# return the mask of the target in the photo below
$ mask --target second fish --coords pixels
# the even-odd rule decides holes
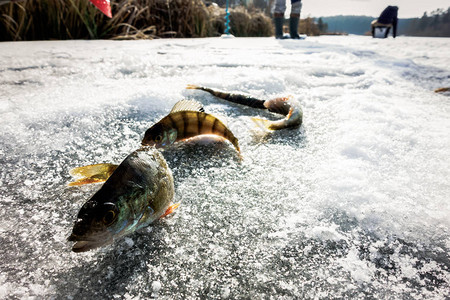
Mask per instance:
[[[201,135],[216,135],[224,138],[230,141],[239,153],[240,151],[238,140],[222,121],[210,114],[204,112],[202,104],[193,100],[182,100],[176,103],[169,114],[147,130],[142,141],[142,145],[147,146],[154,146],[158,148],[170,145],[178,141],[184,140]]]

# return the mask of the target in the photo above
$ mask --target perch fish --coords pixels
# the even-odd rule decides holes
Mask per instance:
[[[203,106],[199,102],[192,100],[180,100],[173,108],[169,114],[147,130],[142,141],[142,145],[147,146],[154,146],[157,148],[167,146],[175,142],[184,140],[201,135],[216,135],[224,138],[230,141],[239,153],[240,151],[238,140],[222,121],[210,114],[204,112]]]
[[[286,128],[297,127],[302,124],[303,113],[300,105],[292,96],[276,98],[269,100],[263,100],[244,95],[223,92],[200,86],[194,85],[188,85],[186,89],[196,89],[205,91],[219,98],[235,103],[255,108],[266,109],[271,112],[277,113],[285,116],[285,118],[281,120],[273,121],[257,118],[251,118],[255,123],[261,127],[268,130],[278,130]]]
[[[82,207],[79,212],[71,234],[68,240],[74,242],[72,250],[76,252],[83,252],[112,243],[116,239],[148,225],[156,220],[170,214],[179,204],[171,204],[174,194],[174,184],[172,174],[162,154],[154,148],[144,147],[127,156],[123,162],[115,168],[108,164],[103,167],[99,165],[95,165],[77,168],[75,173],[86,175],[86,180],[77,180],[82,183],[98,182],[100,178],[108,178],[102,186]],[[93,176],[95,181],[88,178]]]

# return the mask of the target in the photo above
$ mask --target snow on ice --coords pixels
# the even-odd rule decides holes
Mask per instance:
[[[319,299],[340,298],[383,298],[444,299],[449,297],[450,195],[450,97],[432,92],[437,88],[450,86],[450,39],[399,37],[395,39],[377,40],[362,36],[330,37],[320,36],[301,41],[277,40],[272,38],[200,39],[166,39],[150,41],[57,41],[0,43],[0,161],[0,229],[1,235],[0,298],[85,298],[138,299],[253,298]],[[67,188],[69,169],[83,165],[105,162],[117,163],[138,146],[145,130],[168,112],[175,102],[184,98],[196,99],[204,104],[207,111],[222,116],[239,139],[244,161],[236,161],[234,149],[228,144],[199,144],[179,145],[164,152],[177,183],[175,201],[183,203],[175,214],[110,246],[83,254],[74,254],[66,241],[80,206],[97,190],[98,185]],[[250,116],[274,117],[261,112],[228,104],[200,91],[185,90],[186,84],[196,84],[232,92],[239,92],[266,99],[292,94],[303,106],[304,122],[301,128],[262,135],[250,120]]]

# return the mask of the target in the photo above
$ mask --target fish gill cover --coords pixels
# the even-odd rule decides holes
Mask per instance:
[[[273,39],[240,39],[158,40],[147,42],[78,41],[14,43],[0,43],[0,196],[0,298],[96,298],[123,299],[268,298],[383,298],[444,299],[449,297],[449,192],[450,104],[448,95],[433,93],[434,89],[450,86],[449,39],[400,37],[395,40],[374,41],[370,37],[310,37],[304,41],[277,41]],[[175,202],[182,202],[175,214],[100,250],[79,254],[72,253],[66,240],[81,206],[100,186],[67,187],[70,168],[101,162],[118,163],[138,146],[146,129],[167,114],[175,103],[183,98],[199,100],[207,111],[222,116],[239,141],[243,158],[241,163],[228,143],[179,145],[164,152],[175,179]],[[260,136],[252,123],[253,109],[226,104],[206,93],[184,89],[188,83],[265,98],[292,95],[300,102],[304,113],[303,127]],[[271,118],[269,113],[259,112],[263,118]]]

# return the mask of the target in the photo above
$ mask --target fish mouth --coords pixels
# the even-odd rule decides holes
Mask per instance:
[[[110,244],[113,242],[113,238],[108,238],[91,240],[87,240],[72,234],[73,235],[69,236],[68,241],[75,242],[75,243],[72,247],[72,251],[77,253],[82,252],[84,252],[100,247]]]
[[[153,147],[158,148],[158,146],[155,142],[151,141],[144,141],[144,140],[141,142],[141,146],[144,148],[149,148]]]

